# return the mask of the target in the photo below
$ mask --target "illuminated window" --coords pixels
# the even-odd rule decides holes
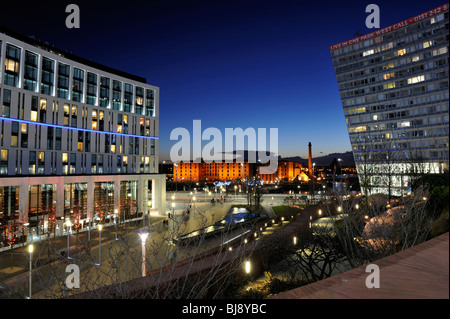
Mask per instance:
[[[437,49],[432,51],[433,56],[435,56],[447,53],[448,52],[448,48],[447,47],[443,47],[439,49]]]
[[[64,122],[63,124],[67,126],[68,125],[69,125],[70,108],[70,105],[68,104],[64,104],[64,109],[63,107],[64,115]]]
[[[418,54],[417,56],[413,56],[411,59],[412,62],[416,62],[420,60],[420,56]]]
[[[366,131],[366,126],[359,126],[357,127],[349,127],[348,131],[350,132],[348,133],[358,132],[362,132]]]
[[[8,150],[4,149],[3,148],[0,152],[0,160],[4,162],[7,162],[8,160]]]
[[[19,62],[7,59],[5,61],[5,71],[7,71],[17,73],[19,72]]]
[[[363,56],[366,56],[371,55],[375,53],[374,49],[369,49],[371,50],[367,50],[363,52]]]
[[[37,118],[38,114],[37,111],[31,111],[31,113],[30,120],[34,122],[38,121],[37,120]]]
[[[419,75],[421,76],[411,77],[413,78],[408,78],[407,83],[409,84],[413,84],[421,82],[425,80],[425,79],[424,75]]]
[[[401,122],[401,127],[410,127],[410,122],[408,121],[404,121],[406,122]]]
[[[387,64],[386,63],[383,67],[384,70],[392,68],[396,67],[395,66],[393,62]]]
[[[77,146],[78,151],[82,152],[83,150],[83,142],[78,142],[78,148]]]
[[[387,80],[394,77],[396,75],[394,74],[396,73],[393,72],[389,73],[383,74],[383,79],[386,80]]]
[[[391,82],[384,84],[384,89],[390,89],[395,88],[395,82]]]
[[[26,134],[27,134],[27,130],[28,124],[26,123],[22,123],[21,126],[21,133]]]
[[[397,56],[401,56],[405,54],[406,54],[406,49],[402,49],[397,51]]]
[[[62,160],[63,164],[67,164],[68,162],[68,153],[62,153]]]
[[[128,157],[127,156],[123,156],[123,163],[126,164],[128,163]]]
[[[383,45],[382,44],[382,49],[383,51],[388,49],[392,49],[393,47],[393,42],[390,42],[390,43]]]
[[[432,46],[432,41],[427,41],[422,44],[423,48],[427,48],[431,46]]]
[[[92,113],[92,128],[93,130],[97,130],[97,116],[98,114],[96,110],[93,110]]]

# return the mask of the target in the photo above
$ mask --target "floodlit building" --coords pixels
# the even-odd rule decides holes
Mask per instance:
[[[23,228],[19,233],[38,235],[50,232],[63,235],[66,220],[84,229],[91,222],[95,224],[107,221],[140,218],[152,209],[161,214],[165,213],[165,175],[158,174],[159,88],[146,83],[146,79],[104,66],[59,50],[8,30],[0,30],[0,227],[4,236],[6,230],[13,231],[18,224]]]
[[[330,46],[330,50],[361,187],[365,193],[374,193],[381,192],[396,195],[408,193],[414,176],[423,174],[438,173],[448,170],[449,158],[449,46],[449,20],[448,3],[441,6],[390,26],[378,29],[368,34]]]
[[[200,163],[188,162],[173,163],[173,181],[182,182],[207,182],[222,181],[245,180],[253,176],[252,164],[248,162],[240,162],[234,161],[230,163],[224,162],[207,162],[201,161]]]

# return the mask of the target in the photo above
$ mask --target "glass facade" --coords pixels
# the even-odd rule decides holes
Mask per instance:
[[[97,224],[135,217],[139,206],[144,202],[138,200],[138,180],[144,179],[151,180],[151,176],[144,177],[139,173],[158,174],[158,155],[151,156],[149,151],[156,143],[150,141],[157,138],[157,120],[155,113],[158,88],[146,84],[145,79],[75,57],[70,58],[62,52],[37,45],[27,37],[21,40],[1,31],[0,36],[0,176],[0,225],[2,231],[15,223],[19,212],[24,212],[28,223],[25,236],[32,236],[63,233],[69,229],[64,224],[65,219],[72,222],[71,230],[84,229],[89,217]],[[1,242],[5,239],[2,232]]]
[[[381,35],[348,41],[330,49],[351,143],[361,186],[367,192],[388,192],[395,195],[401,195],[408,191],[412,178],[417,174],[439,173],[448,168],[449,158],[449,124],[448,33],[449,21],[447,6],[446,12],[440,12],[418,22],[407,25]]]

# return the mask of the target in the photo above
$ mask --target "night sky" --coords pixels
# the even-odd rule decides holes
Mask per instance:
[[[381,9],[381,27],[388,26],[444,4],[446,0],[398,1],[288,1],[237,0],[219,1],[91,1],[32,2],[14,1],[1,2],[0,25],[49,44],[55,47],[119,70],[145,77],[148,83],[160,87],[160,160],[169,159],[170,148],[176,143],[168,138],[175,127],[183,127],[192,132],[192,120],[202,120],[202,128],[216,127],[224,134],[226,128],[279,128],[279,155],[307,157],[308,141],[313,144],[313,156],[351,150],[343,112],[328,46],[353,38],[356,32],[364,34],[375,30],[365,28],[366,5],[376,3]],[[79,4],[81,23],[80,29],[67,29],[65,7],[71,3]]]

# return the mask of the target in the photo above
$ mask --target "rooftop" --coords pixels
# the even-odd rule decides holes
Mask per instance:
[[[449,9],[449,4],[447,3],[434,9],[430,10],[418,15],[400,22],[394,24],[387,27],[378,29],[370,33],[336,44],[329,46],[330,51],[338,49],[357,43],[379,36],[409,25],[423,20],[430,17],[444,12]]]
[[[147,82],[145,78],[122,71],[115,69],[81,57],[75,55],[53,47],[48,44],[42,42],[32,38],[23,35],[2,26],[0,26],[0,32],[8,36],[38,48],[63,57],[74,61],[97,69],[120,76],[128,79],[146,84]]]

